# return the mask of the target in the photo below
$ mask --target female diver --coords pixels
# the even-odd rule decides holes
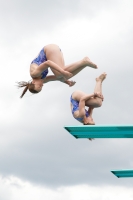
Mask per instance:
[[[74,118],[85,125],[93,125],[96,123],[93,120],[92,115],[93,109],[99,107],[101,107],[102,103],[102,102],[104,98],[102,94],[102,83],[104,79],[105,79],[107,74],[106,73],[102,73],[97,79],[96,77],[96,85],[94,91],[95,92],[91,94],[87,94],[81,91],[76,91],[72,93],[70,100],[70,105],[72,114]],[[86,111],[85,106],[89,108]]]
[[[30,69],[30,75],[32,79],[30,82],[26,82],[22,81],[21,82],[17,82],[19,88],[24,87],[25,87],[20,97],[21,99],[27,91],[28,90],[33,93],[38,93],[42,90],[43,84],[44,84],[50,81],[55,81],[57,80],[67,84],[72,87],[75,83],[76,82],[67,80],[74,76],[87,66],[97,69],[97,65],[96,65],[90,61],[91,60],[87,57],[86,57],[79,61],[75,63],[65,66],[63,55],[59,47],[60,46],[58,46],[54,44],[50,44],[48,45],[47,45],[42,49],[37,57],[31,62]],[[48,69],[49,67],[52,71],[54,75],[48,75]]]

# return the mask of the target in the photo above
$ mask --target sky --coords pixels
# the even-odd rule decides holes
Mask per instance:
[[[100,0],[69,0],[65,1],[57,0],[52,1],[40,0],[19,0],[6,1],[0,0],[0,42],[1,72],[0,77],[1,81],[0,88],[1,93],[0,106],[0,199],[5,200],[16,200],[20,199],[31,200],[43,199],[56,200],[64,199],[69,200],[100,200],[133,199],[133,192],[132,188],[133,182],[133,178],[117,179],[110,171],[113,169],[131,169],[133,166],[133,139],[96,139],[91,142],[86,139],[76,139],[69,134],[64,128],[65,125],[81,125],[72,117],[69,100],[73,91],[77,90],[81,90],[89,94],[93,92],[95,84],[95,78],[99,76],[102,72],[107,72],[107,77],[103,84],[103,89],[104,101],[102,107],[94,110],[93,117],[97,125],[118,124],[133,124],[133,119],[132,115],[133,109],[132,102],[133,92],[132,88],[133,82],[133,55],[132,57],[133,48],[132,44],[133,38],[133,0]],[[22,100],[20,97],[22,90],[16,88],[16,81],[29,81],[31,78],[29,72],[30,63],[44,46],[51,43],[57,44],[61,49],[63,53],[66,65],[80,60],[87,56],[98,66],[98,70],[87,67],[72,79],[77,83],[71,88],[64,84],[59,82],[53,82],[45,84],[41,93],[33,95],[28,91]]]

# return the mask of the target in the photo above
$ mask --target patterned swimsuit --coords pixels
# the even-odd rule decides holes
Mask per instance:
[[[31,64],[34,63],[38,65],[38,66],[44,62],[47,61],[46,55],[44,51],[44,47],[40,52],[37,58],[34,59],[31,63]],[[48,69],[44,70],[41,74],[41,79],[43,79],[47,76],[48,72]]]
[[[79,101],[73,99],[71,95],[70,101],[73,107],[72,110],[73,117],[77,120],[81,122],[83,121],[83,117],[79,117],[79,118],[74,117],[74,112],[78,110],[79,110]],[[88,111],[85,109],[85,114],[87,118],[89,115]]]

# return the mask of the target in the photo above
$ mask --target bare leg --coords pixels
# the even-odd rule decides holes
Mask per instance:
[[[52,61],[64,69],[64,70],[69,72],[73,74],[73,76],[80,72],[83,69],[88,66],[92,68],[95,68],[96,70],[97,66],[93,63],[92,63],[88,57],[86,57],[80,61],[74,63],[67,66],[65,66],[63,55],[61,51],[57,45],[52,44],[50,45],[45,46],[44,50],[45,50],[46,55],[47,59]],[[59,76],[59,72],[55,71],[57,70],[52,70],[55,75],[58,76]]]
[[[102,83],[103,81],[106,77],[106,73],[101,74],[97,79],[96,77],[96,87],[95,85],[94,93],[98,93],[102,95]],[[101,98],[97,97],[96,98],[92,98],[86,101],[85,104],[86,106],[94,108],[99,107],[102,105],[102,96]]]
[[[65,67],[63,55],[59,47],[60,46],[58,46],[54,44],[51,44],[46,46],[45,45],[44,50],[48,61],[49,60],[50,60],[54,62],[58,65],[63,68]]]
[[[93,109],[95,108],[89,107],[88,112],[89,112],[89,116],[91,120],[91,121],[94,125],[96,123],[94,122],[92,117]]]
[[[87,123],[89,125],[94,125],[95,123],[93,120],[92,116],[93,110],[95,108],[89,107],[88,111],[89,115],[87,118]],[[84,119],[84,123],[86,120],[86,119]],[[85,116],[85,118],[86,118],[86,117]]]
[[[47,59],[47,60],[51,60],[52,61],[58,65],[62,68],[63,68],[64,70],[65,66],[63,55],[59,47],[60,46],[58,46],[54,44],[50,44],[50,45],[45,46],[44,49]],[[52,69],[52,72],[57,76],[58,76],[61,74],[55,70]]]
[[[94,91],[94,93],[98,93],[102,94],[102,83],[103,81],[106,77],[106,73],[101,74],[97,79],[96,77],[96,83]]]
[[[74,76],[86,67],[89,66],[89,67],[97,69],[97,65],[96,65],[90,61],[91,60],[87,57],[83,58],[83,59],[79,61],[74,63],[67,66],[66,66],[64,70],[68,71],[74,75],[72,76]]]

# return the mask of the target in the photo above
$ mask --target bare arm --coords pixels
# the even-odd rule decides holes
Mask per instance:
[[[68,85],[70,86],[68,87],[73,87],[71,86],[75,85],[76,82],[71,80],[66,80],[66,81],[62,78],[61,77],[60,81],[67,84]]]
[[[103,95],[102,95],[99,93],[92,93],[94,94],[86,95],[82,96],[79,102],[79,117],[81,117],[85,116],[85,102],[90,99],[92,98],[96,98],[97,97],[103,100]]]
[[[77,117],[83,117],[85,114],[85,101],[90,99],[90,98],[94,97],[94,94],[89,94],[91,95],[86,95],[81,98],[79,102],[79,116]]]
[[[54,75],[50,75],[46,76],[46,78],[42,81],[45,83],[52,81],[59,81],[59,79]]]
[[[66,82],[63,78],[58,79],[60,78],[58,78],[54,75],[50,75],[48,76],[44,79],[44,83],[46,83],[52,81],[60,81],[68,85],[69,85],[69,87],[73,86],[76,82],[75,81],[71,81],[67,80]]]
[[[31,72],[31,76],[33,77],[37,77],[40,76],[41,73],[50,67],[51,69],[55,70],[60,73],[58,78],[61,77],[67,78],[69,79],[72,75],[70,72],[62,70],[64,69],[62,68],[55,63],[50,60],[47,60],[47,61],[41,64]]]

